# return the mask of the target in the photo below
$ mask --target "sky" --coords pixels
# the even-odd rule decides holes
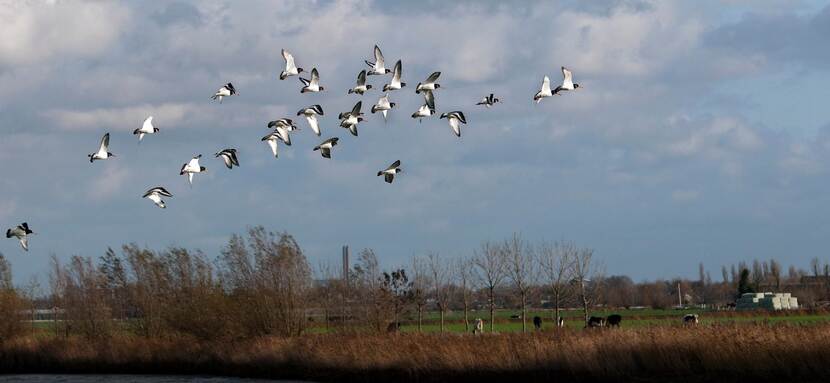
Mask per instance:
[[[805,267],[813,256],[827,260],[830,207],[830,71],[830,5],[814,1],[571,1],[515,2],[248,1],[85,2],[0,0],[0,84],[0,223],[5,229],[26,220],[35,232],[25,253],[14,239],[0,240],[0,251],[13,264],[15,281],[22,284],[34,276],[46,282],[50,255],[100,257],[107,248],[133,242],[156,250],[179,245],[217,255],[230,236],[256,224],[294,235],[314,266],[338,263],[341,245],[374,249],[384,268],[408,265],[413,256],[434,252],[448,258],[469,255],[485,240],[501,240],[518,231],[528,242],[567,240],[593,249],[609,274],[627,274],[638,280],[696,275],[700,261],[718,277],[720,266],[744,260],[773,258]],[[369,76],[374,88],[363,96],[346,94],[378,43],[389,67],[401,58],[406,88],[389,93],[396,106],[387,121],[368,112],[356,138],[338,126],[337,115],[362,100],[366,113],[390,77]],[[418,122],[410,117],[423,101],[413,87],[434,71],[442,71],[435,99],[438,113],[461,109],[468,117],[461,138],[454,137],[446,121],[433,117]],[[302,95],[296,76],[280,82],[283,48],[293,53],[300,68],[318,68],[325,92]],[[296,118],[301,129],[275,160],[260,138],[267,133],[266,122],[281,117]],[[561,82],[560,66],[570,67],[581,90],[531,103],[544,75]],[[311,104],[323,105],[322,137],[316,137],[296,111]],[[191,189],[178,170],[197,153],[208,173],[197,175]],[[140,196],[153,186],[164,186],[174,194],[163,210]],[[103,133],[110,132],[113,159],[88,163]],[[241,167],[228,170],[213,154],[226,147],[238,148]],[[160,132],[146,137],[140,146],[132,132],[151,114]],[[341,137],[329,161],[310,149],[327,137]],[[390,186],[375,174],[397,159],[404,170]],[[219,105],[209,97],[228,81],[240,92]],[[489,110],[474,104],[491,91],[503,101]]]

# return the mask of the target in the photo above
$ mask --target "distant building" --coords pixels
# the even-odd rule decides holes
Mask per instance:
[[[763,309],[776,311],[779,310],[784,310],[799,309],[798,302],[796,297],[792,297],[790,293],[776,293],[766,292],[764,293],[745,293],[736,301],[736,310],[756,310]]]

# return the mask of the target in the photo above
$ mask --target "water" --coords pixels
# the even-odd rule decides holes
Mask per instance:
[[[83,374],[73,375],[24,374],[26,375],[0,375],[0,382],[29,383],[108,383],[112,382],[135,383],[248,383],[270,382],[291,383],[302,383],[297,381],[282,381],[225,377],[203,376],[182,376],[160,375],[85,375]]]

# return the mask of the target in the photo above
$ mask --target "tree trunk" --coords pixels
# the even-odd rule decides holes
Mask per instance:
[[[490,333],[494,332],[494,312],[495,308],[494,295],[494,289],[492,286],[489,290],[489,297],[490,325]]]
[[[440,331],[443,333],[445,330],[445,324],[444,320],[445,318],[445,314],[443,304],[440,308],[441,312],[440,313]]]
[[[527,315],[526,308],[526,293],[522,291],[521,295],[521,299],[522,325],[522,332],[525,333],[527,332],[527,324],[526,320]]]
[[[557,290],[555,290],[554,295],[554,304],[555,308],[554,313],[555,317],[554,318],[554,322],[557,329],[559,328],[560,308],[560,292]]]
[[[422,318],[423,306],[419,304],[418,307],[418,331],[419,333],[422,332]]]
[[[466,298],[465,298],[463,303],[464,307],[463,308],[464,312],[464,316],[465,332],[469,332],[469,328],[468,311],[468,302]]]

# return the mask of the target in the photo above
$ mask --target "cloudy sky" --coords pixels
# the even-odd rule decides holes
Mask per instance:
[[[14,239],[0,242],[0,250],[13,264],[17,282],[38,274],[44,282],[50,254],[99,256],[108,248],[131,242],[157,249],[177,244],[217,254],[229,236],[255,224],[294,234],[314,264],[338,261],[340,245],[374,248],[386,268],[409,262],[411,256],[433,250],[447,257],[468,254],[483,241],[521,232],[527,240],[570,240],[595,249],[610,274],[629,274],[636,279],[695,275],[698,261],[713,269],[743,259],[775,257],[804,267],[812,256],[826,257],[830,209],[830,71],[830,6],[812,1],[669,1],[541,2],[426,2],[395,4],[377,1],[307,2],[29,2],[0,0],[0,82],[5,90],[0,93],[0,222],[5,228],[27,220],[37,233],[25,254]],[[377,42],[390,63],[402,58],[407,87],[389,96],[397,105],[388,122],[369,114],[356,139],[337,126],[336,116],[362,98],[365,107],[374,103],[386,78],[369,78],[376,88],[362,97],[346,94]],[[321,121],[324,137],[341,137],[330,161],[310,149],[320,141],[301,120],[293,145],[274,159],[261,141],[268,120],[294,115],[299,108],[319,102],[327,112]],[[430,118],[418,123],[410,117],[422,101],[413,88],[432,71],[442,71],[437,111],[463,110],[469,119],[459,140],[442,119]],[[325,93],[300,95],[297,78],[279,81],[281,47],[291,51],[302,68],[318,67]],[[544,74],[558,81],[562,64],[571,68],[582,90],[531,104]],[[199,152],[209,172],[197,176],[192,189],[178,173],[182,164]],[[90,164],[87,158],[104,132],[110,132],[114,159]],[[140,196],[155,185],[166,186],[174,195],[162,211]],[[241,168],[228,170],[212,154],[225,147],[238,147]],[[161,131],[138,144],[132,133],[149,114]],[[209,100],[215,89],[230,80],[241,93],[220,105]],[[375,173],[398,158],[405,172],[390,186]],[[504,101],[488,111],[473,104],[492,91]]]

